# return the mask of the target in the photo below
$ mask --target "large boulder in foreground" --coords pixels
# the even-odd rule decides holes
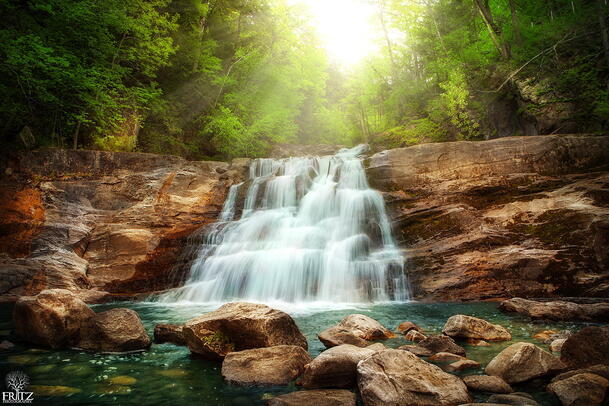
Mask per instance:
[[[212,359],[222,359],[228,352],[282,345],[292,345],[299,346],[306,350],[308,348],[306,339],[302,334],[294,321],[288,314],[265,305],[241,302],[225,304],[213,312],[207,313],[186,322],[182,330],[184,338],[191,352]]]
[[[502,351],[489,362],[485,369],[486,374],[499,377],[510,384],[524,382],[539,377],[557,372],[565,368],[564,364],[560,360],[549,353],[532,344],[523,342],[519,342],[508,347]]]
[[[490,323],[488,321],[475,317],[464,315],[454,315],[448,319],[442,331],[445,334],[451,337],[478,339],[489,341],[507,341],[512,339],[511,335],[507,329],[499,325]]]
[[[356,395],[348,390],[304,390],[278,396],[269,400],[266,404],[268,406],[356,406]]]
[[[412,405],[425,406],[457,405],[472,401],[465,385],[459,378],[443,371],[437,366],[427,363],[408,351],[390,349],[375,354],[358,364],[358,386],[365,406],[408,406]]]
[[[434,335],[426,338],[418,343],[418,346],[426,349],[430,351],[434,354],[442,352],[446,352],[462,356],[466,355],[465,349],[457,344],[451,337],[444,335]]]
[[[561,348],[561,360],[571,368],[582,368],[598,364],[604,364],[609,365],[609,326],[601,327],[593,326],[589,326],[582,329],[568,338],[563,344]]]
[[[75,345],[79,340],[81,327],[89,319],[95,316],[94,312],[81,300],[73,293],[67,290],[59,289],[42,290],[37,296],[23,296],[15,304],[13,314],[16,332],[19,337],[28,342],[56,349]]]
[[[284,345],[270,347],[250,349],[227,354],[222,364],[221,374],[227,382],[237,385],[259,385],[263,386],[286,385],[298,377],[303,371],[306,365],[312,360],[308,352],[300,346]]]
[[[131,309],[121,308],[110,309],[110,310],[98,313],[91,318],[82,326],[80,334],[80,340],[77,345],[80,348],[87,350],[99,352],[126,352],[144,350],[150,347],[151,341],[137,313]]]
[[[593,373],[582,373],[552,382],[547,388],[548,391],[554,393],[560,400],[563,406],[601,406],[606,396],[609,385],[609,380]]]
[[[533,319],[540,319],[560,321],[569,321],[573,320],[590,321],[605,321],[609,320],[609,303],[580,304],[566,301],[556,301],[542,302],[518,298],[514,298],[503,301],[500,305],[500,309],[506,312],[516,312],[528,316]]]
[[[305,371],[298,383],[306,388],[350,388],[356,386],[357,382],[357,364],[362,360],[374,354],[379,351],[369,348],[362,348],[352,345],[345,344],[333,347],[323,352],[310,363],[306,366]]]

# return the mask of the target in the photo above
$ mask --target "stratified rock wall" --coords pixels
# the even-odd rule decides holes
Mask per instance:
[[[609,295],[609,136],[546,136],[512,137],[482,142],[459,142],[428,144],[380,152],[371,157],[368,163],[368,176],[373,186],[383,191],[394,223],[394,231],[407,256],[411,282],[416,298],[432,300],[462,300],[506,297],[605,296]]]
[[[135,153],[117,153],[97,151],[46,149],[31,152],[11,164],[1,180],[0,213],[0,300],[12,300],[21,295],[32,295],[48,288],[63,288],[80,292],[82,297],[91,301],[101,300],[108,293],[126,295],[150,292],[168,287],[172,282],[171,270],[188,236],[194,231],[216,219],[222,207],[229,185],[242,180],[245,171],[243,166],[233,168],[222,162],[190,162],[178,157]]]

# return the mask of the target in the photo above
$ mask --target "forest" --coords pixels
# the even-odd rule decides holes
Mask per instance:
[[[376,31],[377,51],[349,66],[340,65],[325,48],[304,2],[284,0],[1,0],[0,5],[0,128],[2,149],[15,150],[46,146],[174,154],[193,159],[227,159],[238,156],[257,157],[266,155],[274,145],[283,143],[352,145],[363,142],[386,148],[429,142],[490,139],[498,136],[561,133],[597,133],[609,129],[609,39],[607,27],[608,6],[605,0],[362,0],[375,11],[368,16]]]

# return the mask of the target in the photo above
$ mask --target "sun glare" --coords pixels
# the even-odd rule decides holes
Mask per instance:
[[[351,66],[376,50],[376,39],[377,34],[372,20],[376,17],[376,8],[365,0],[291,0],[295,4],[303,4],[309,9],[314,19],[314,24],[317,28],[332,61],[345,66]]]

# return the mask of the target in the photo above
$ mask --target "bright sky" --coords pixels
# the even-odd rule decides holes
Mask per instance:
[[[351,66],[362,60],[366,56],[376,51],[377,47],[375,39],[377,35],[372,20],[376,18],[377,9],[365,0],[290,0],[294,4],[302,4],[308,7],[315,20],[314,24],[317,28],[331,59],[344,66]]]

